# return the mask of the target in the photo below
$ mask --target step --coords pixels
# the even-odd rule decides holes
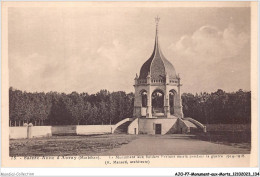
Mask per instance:
[[[124,123],[116,128],[114,132],[116,134],[126,134],[128,130],[128,127],[132,121],[128,121]]]

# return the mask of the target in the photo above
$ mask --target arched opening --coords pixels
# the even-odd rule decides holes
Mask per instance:
[[[142,106],[143,107],[147,107],[147,91],[146,90],[142,90],[141,92]]]
[[[163,116],[164,114],[164,95],[163,91],[159,90],[155,90],[152,94],[152,111],[153,115],[158,116]]]
[[[141,97],[141,105],[142,103],[141,108],[141,116],[144,117],[146,116],[147,106],[147,91],[146,90],[142,90],[140,93]]]
[[[170,113],[172,115],[174,115],[174,109],[175,101],[176,91],[174,90],[170,90],[169,95],[169,99]]]

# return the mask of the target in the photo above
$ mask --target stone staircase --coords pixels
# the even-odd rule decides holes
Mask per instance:
[[[195,133],[199,131],[198,127],[194,124],[191,122],[187,120],[183,120],[183,121],[188,128],[189,128],[189,132],[187,133]]]
[[[115,134],[127,134],[128,128],[128,127],[132,121],[128,121],[124,123],[117,127],[114,131]]]
[[[183,118],[183,121],[189,124],[188,125],[188,126],[191,125],[193,126],[190,126],[190,132],[193,133],[204,132],[205,134],[206,130],[206,126],[205,126],[196,120],[189,117],[185,118]]]

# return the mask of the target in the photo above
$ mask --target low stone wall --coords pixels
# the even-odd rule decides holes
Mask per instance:
[[[108,134],[112,133],[113,129],[114,129],[114,125],[79,125],[76,127],[76,131],[77,135],[83,135],[100,134]]]
[[[31,134],[30,132],[29,138],[40,137],[48,137],[52,136],[52,132],[51,128],[53,127],[50,126],[33,126],[28,128],[31,129]]]
[[[54,135],[81,135],[102,134],[108,134],[113,132],[114,128],[115,125],[70,125],[66,126],[33,126],[29,127],[25,126],[21,127],[9,127],[9,138],[12,139],[35,138],[38,137],[48,137]]]
[[[76,129],[77,126],[75,125],[67,125],[65,126],[51,126],[51,129],[52,135],[75,135],[77,134]]]
[[[12,139],[20,139],[27,138],[27,127],[9,127],[9,138]]]

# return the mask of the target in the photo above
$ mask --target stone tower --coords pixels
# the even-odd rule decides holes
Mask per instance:
[[[134,116],[134,117],[139,118],[143,117],[150,118],[173,118],[177,117],[179,118],[183,118],[182,106],[181,93],[181,89],[180,77],[176,73],[174,66],[165,58],[160,48],[158,36],[158,25],[160,18],[156,17],[155,19],[156,25],[155,42],[153,51],[151,57],[141,66],[139,77],[136,73],[134,89],[135,87]]]

